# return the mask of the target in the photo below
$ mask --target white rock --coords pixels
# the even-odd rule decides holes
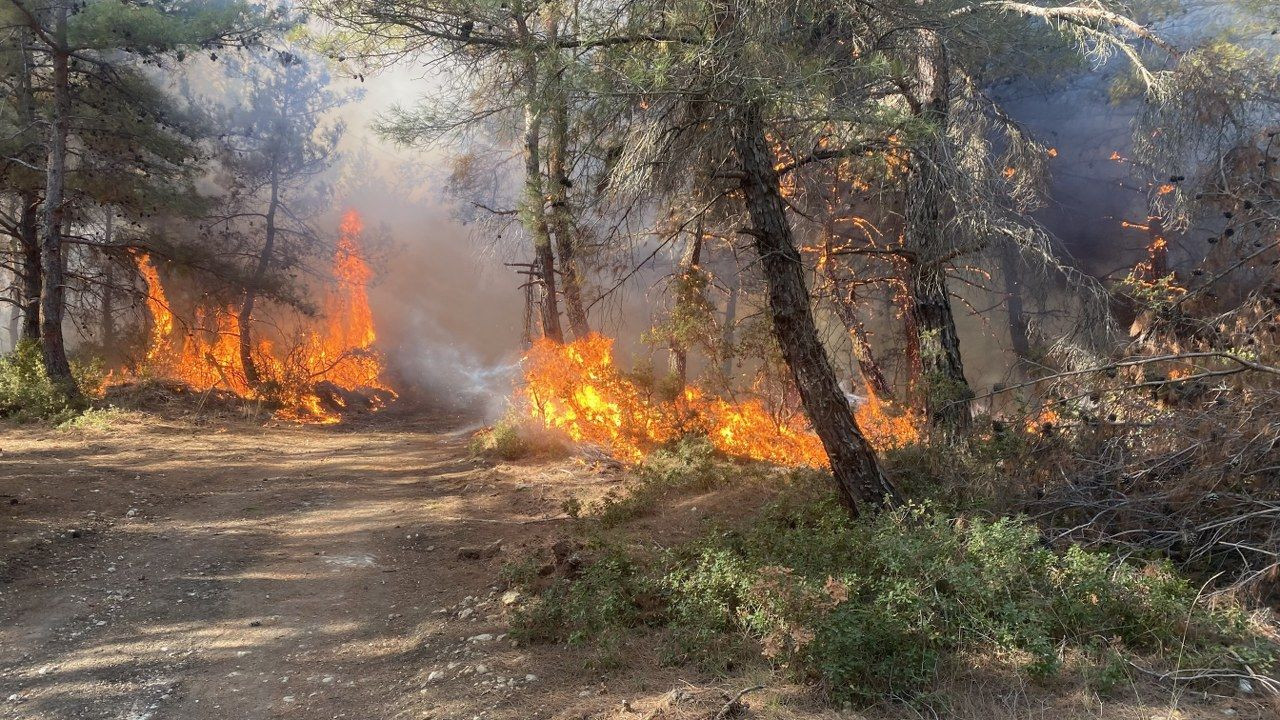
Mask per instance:
[[[468,607],[459,612],[458,617],[460,619],[466,619],[470,617],[474,614],[474,610]]]
[[[487,633],[483,633],[468,638],[468,642],[485,642],[490,641],[494,639],[494,635]]]
[[[539,678],[533,674],[528,674],[524,677],[525,682],[531,682],[529,683],[536,682]]]
[[[427,680],[429,682],[433,682],[445,679],[445,675],[444,671],[434,670],[429,673]]]

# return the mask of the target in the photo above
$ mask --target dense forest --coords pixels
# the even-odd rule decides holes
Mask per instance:
[[[523,500],[513,494],[474,522],[506,523],[516,534],[457,551],[461,560],[484,563],[512,647],[572,653],[593,676],[634,678],[676,667],[743,692],[675,691],[654,701],[644,718],[852,711],[991,718],[996,710],[963,708],[961,685],[1035,684],[1047,698],[1077,680],[1092,706],[1067,717],[1106,717],[1104,698],[1156,693],[1170,714],[1192,695],[1209,704],[1170,717],[1273,713],[1280,704],[1280,321],[1280,9],[1268,0],[593,0],[296,0],[0,0],[0,350],[0,445],[77,432],[123,448],[130,428],[169,423],[295,434],[301,446],[341,432],[393,433],[423,421],[461,423],[477,472],[516,473],[559,498],[537,519],[502,519]],[[489,671],[406,656],[429,684],[452,677],[515,693]],[[392,229],[379,218],[426,187],[436,214]],[[494,717],[554,716],[574,703],[552,694],[534,707],[512,699]],[[503,348],[486,361],[455,350],[471,327]],[[368,109],[365,89],[408,78],[396,100]],[[749,709],[749,694],[801,687],[800,706],[777,698]],[[373,450],[346,465],[356,475],[383,463]],[[558,474],[604,482],[568,495]],[[451,339],[422,331],[447,314]],[[501,554],[518,537],[546,548]],[[466,297],[492,285],[502,305]],[[479,709],[472,696],[440,718]],[[602,705],[573,715],[612,718]]]

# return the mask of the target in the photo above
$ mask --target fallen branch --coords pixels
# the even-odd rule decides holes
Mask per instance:
[[[740,691],[726,702],[724,706],[713,716],[713,720],[725,720],[728,718],[736,716],[746,710],[748,706],[742,702],[742,698],[749,693],[765,689],[764,685],[751,686]]]

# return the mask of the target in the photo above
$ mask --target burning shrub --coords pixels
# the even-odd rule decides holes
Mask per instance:
[[[147,306],[151,320],[151,331],[145,356],[137,375],[179,380],[200,391],[215,389],[227,390],[247,398],[261,400],[279,408],[278,416],[288,420],[335,422],[342,413],[378,410],[397,397],[382,381],[383,359],[373,348],[376,335],[366,287],[373,275],[361,255],[359,241],[363,228],[359,215],[351,210],[343,219],[332,267],[334,283],[323,296],[324,323],[304,322],[291,333],[279,331],[275,340],[261,339],[248,352],[258,380],[252,383],[241,356],[240,332],[234,307],[196,308],[191,326],[178,322],[153,259],[145,254],[137,255],[138,268],[147,286]]]
[[[598,446],[629,462],[637,462],[656,448],[686,435],[704,435],[715,449],[731,456],[789,466],[826,467],[827,459],[822,443],[802,414],[792,409],[769,408],[760,397],[736,401],[706,395],[694,387],[686,389],[672,401],[662,401],[615,365],[612,340],[596,334],[564,345],[543,339],[536,342],[525,357],[525,382],[521,400],[530,417],[544,426],[564,432],[574,442]],[[872,444],[881,449],[900,447],[919,440],[919,418],[911,412],[894,409],[872,394],[857,410],[857,422]]]

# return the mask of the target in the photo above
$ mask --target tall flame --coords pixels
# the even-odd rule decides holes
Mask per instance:
[[[575,441],[602,446],[624,460],[636,461],[654,447],[690,432],[703,433],[717,449],[732,456],[794,466],[825,467],[828,463],[822,443],[800,414],[780,415],[769,410],[759,398],[736,402],[708,396],[692,387],[673,402],[654,400],[618,369],[613,356],[613,339],[595,334],[565,345],[543,339],[536,342],[524,358],[524,384],[521,401],[532,420],[562,431]],[[870,394],[868,400],[859,406],[856,415],[859,426],[875,448],[886,449],[903,446],[919,439],[919,420],[910,413],[893,412],[889,405]]]
[[[315,389],[324,380],[344,390],[379,390],[379,397],[393,394],[382,381],[383,367],[381,358],[372,348],[377,337],[366,288],[373,275],[361,253],[360,240],[364,225],[358,212],[351,210],[343,217],[333,263],[334,285],[324,294],[322,324],[306,323],[292,338],[292,342],[278,344],[267,338],[259,339],[251,353],[260,375],[270,383],[273,399],[282,402],[281,418],[315,421],[337,421],[337,414],[326,408]],[[147,285],[147,307],[152,321],[142,372],[181,381],[197,390],[226,389],[246,397],[261,397],[264,392],[248,383],[240,359],[240,332],[233,307],[196,308],[193,323],[176,333],[177,321],[154,261],[144,253],[138,253],[138,267]]]

